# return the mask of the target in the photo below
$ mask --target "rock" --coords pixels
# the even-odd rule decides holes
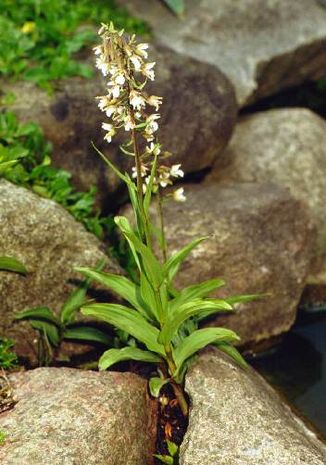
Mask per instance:
[[[28,272],[27,277],[12,273],[0,271],[0,334],[16,339],[15,349],[20,356],[32,356],[35,350],[33,342],[34,334],[27,323],[13,324],[14,313],[21,310],[38,306],[47,306],[58,311],[76,284],[76,279],[80,282],[81,276],[73,271],[73,266],[94,266],[104,259],[107,268],[119,273],[119,267],[105,255],[103,247],[96,237],[86,231],[81,223],[76,222],[70,214],[53,201],[42,198],[26,189],[12,184],[2,179],[0,183],[0,221],[1,229],[0,256],[13,256],[20,260],[26,265]]]
[[[178,288],[216,277],[225,279],[227,285],[217,295],[251,294],[268,293],[271,295],[249,304],[241,305],[236,313],[217,317],[212,324],[220,326],[225,325],[238,332],[242,339],[242,344],[254,343],[280,334],[288,330],[294,321],[297,307],[305,282],[309,267],[315,237],[313,224],[304,206],[290,195],[288,191],[272,184],[249,184],[217,185],[186,185],[187,201],[183,204],[167,201],[165,208],[166,237],[171,254],[196,238],[209,235],[209,239],[201,243],[190,255],[180,270],[176,282]]]
[[[0,460],[2,465],[121,465],[143,465],[151,460],[153,435],[149,401],[147,397],[146,381],[133,374],[108,372],[103,373],[61,368],[40,368],[28,372],[11,375],[9,380],[13,388],[14,397],[17,402],[13,409],[0,415],[0,430],[5,433],[5,443],[0,449]]]
[[[238,103],[242,106],[277,92],[286,87],[298,85],[309,79],[317,79],[325,76],[326,48],[326,11],[317,1],[307,0],[269,0],[262,4],[260,0],[245,0],[234,2],[227,0],[187,0],[185,15],[181,20],[170,13],[161,2],[149,2],[145,0],[119,0],[120,4],[127,7],[132,14],[143,19],[151,26],[154,37],[163,44],[178,52],[216,66],[224,72],[235,85]]]
[[[224,355],[215,350],[204,352],[196,364],[191,368],[186,380],[186,389],[190,396],[192,406],[190,412],[189,426],[180,451],[180,465],[193,465],[197,464],[218,465],[324,465],[326,460],[326,447],[308,427],[289,408],[263,379],[251,369],[245,372]]]
[[[237,126],[235,133],[223,156],[216,164],[208,180],[219,182],[223,181],[258,182],[272,181],[289,188],[293,196],[305,202],[308,206],[317,226],[318,235],[312,274],[314,281],[318,280],[326,283],[326,216],[325,212],[326,198],[326,122],[318,116],[306,109],[278,109],[254,114],[243,118]]]
[[[161,109],[161,141],[165,148],[176,155],[169,160],[170,163],[182,163],[185,173],[197,171],[212,166],[216,158],[225,147],[230,138],[236,121],[237,109],[233,87],[225,76],[210,65],[200,63],[161,46],[154,46],[150,52],[150,59],[157,62],[157,79],[148,86],[149,91],[164,97],[164,103]],[[119,203],[119,198],[113,199],[110,194],[115,193],[121,184],[110,169],[106,169],[104,163],[91,146],[91,141],[124,171],[131,160],[126,156],[122,156],[118,146],[121,140],[109,145],[103,139],[104,133],[101,129],[101,123],[107,117],[98,109],[95,96],[105,93],[105,81],[101,79],[100,75],[97,71],[94,79],[73,78],[58,82],[58,88],[53,97],[49,96],[31,83],[21,82],[3,85],[4,91],[13,91],[17,97],[11,108],[23,121],[34,120],[42,126],[46,136],[54,145],[53,160],[55,166],[66,169],[72,173],[75,184],[82,189],[87,189],[92,185],[98,185],[100,203],[108,210],[114,206],[108,204],[108,199],[115,204]]]

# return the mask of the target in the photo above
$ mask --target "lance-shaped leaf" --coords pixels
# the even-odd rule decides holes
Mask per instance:
[[[248,364],[240,353],[233,345],[224,342],[222,343],[218,343],[214,344],[217,348],[218,349],[225,353],[231,358],[239,365],[243,368],[248,368]]]
[[[169,378],[165,379],[158,377],[152,377],[149,381],[149,387],[151,395],[156,398],[159,396],[161,388],[171,380]]]
[[[271,294],[250,294],[248,295],[238,295],[225,298],[226,301],[232,305],[234,305],[240,303],[246,303],[266,297],[267,297]]]
[[[20,320],[39,320],[41,321],[54,323],[55,325],[60,326],[60,322],[53,312],[47,307],[37,307],[23,311],[20,312],[15,315],[15,319]]]
[[[80,340],[83,341],[99,343],[107,345],[112,345],[114,340],[104,332],[96,328],[90,326],[78,325],[69,327],[64,331],[63,336],[64,339]]]
[[[122,305],[116,304],[106,304],[93,304],[82,307],[81,312],[85,315],[95,317],[108,323],[126,332],[134,337],[139,341],[145,344],[148,349],[164,356],[165,354],[163,346],[157,342],[159,333],[159,330],[148,322],[142,315],[131,309]]]
[[[140,292],[140,288],[126,277],[121,276],[104,272],[99,272],[89,268],[81,267],[76,267],[75,270],[81,273],[95,281],[103,285],[121,297],[132,305],[136,309],[145,316],[148,317],[149,311],[146,304],[142,298]]]
[[[161,309],[158,302],[157,302],[155,293],[146,276],[143,272],[140,275],[140,290],[142,298],[147,304],[149,308],[149,312],[153,319],[157,321],[160,321],[160,317]]]
[[[26,274],[28,272],[27,271],[23,263],[13,257],[4,256],[0,256],[0,270],[6,271],[10,271],[22,274]]]
[[[164,0],[164,1],[167,5],[175,14],[180,15],[184,12],[185,7],[184,0]]]
[[[86,301],[87,286],[83,286],[78,288],[73,291],[65,302],[61,310],[60,314],[60,318],[63,324],[66,324],[74,320],[73,319],[75,314]]]
[[[120,349],[110,349],[103,353],[99,361],[99,369],[104,370],[116,363],[127,360],[133,360],[152,363],[158,363],[162,360],[160,357],[152,352],[143,350],[133,347],[127,347]]]
[[[60,336],[59,331],[57,326],[49,322],[38,320],[31,320],[30,325],[35,329],[39,331],[48,341],[52,346],[58,346],[60,343]]]
[[[169,311],[168,318],[161,331],[159,337],[159,342],[166,344],[172,340],[182,323],[192,316],[200,317],[201,313],[205,313],[205,316],[211,315],[220,311],[232,311],[233,309],[231,305],[222,299],[198,299],[183,304],[172,312]]]
[[[151,284],[155,288],[159,288],[164,279],[164,276],[161,265],[149,247],[142,243],[140,239],[136,235],[133,231],[126,217],[116,216],[114,219],[116,223],[128,241],[128,242],[132,244],[141,257],[147,277]]]
[[[182,368],[183,363],[190,357],[201,349],[210,344],[218,342],[232,342],[239,341],[240,339],[235,332],[224,328],[204,328],[196,331],[184,339],[174,351],[173,355],[177,368],[177,370],[174,376],[177,377]]]
[[[175,308],[184,303],[188,301],[193,300],[197,298],[201,298],[206,297],[214,291],[219,288],[225,285],[225,281],[220,279],[211,279],[198,284],[193,285],[185,288],[181,290],[177,297],[170,302],[170,309],[172,313]]]
[[[197,247],[200,243],[209,237],[203,237],[193,241],[189,244],[176,253],[168,259],[164,266],[164,272],[168,279],[171,283],[181,264],[187,257],[192,250]]]

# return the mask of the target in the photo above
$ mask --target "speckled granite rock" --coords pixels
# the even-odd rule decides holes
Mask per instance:
[[[0,449],[0,461],[3,465],[149,465],[152,451],[152,422],[146,388],[146,381],[132,374],[108,372],[101,373],[63,368],[41,368],[34,370],[9,376],[17,403],[13,409],[0,415],[0,428],[6,435],[5,443]]]
[[[190,412],[189,427],[180,450],[180,465],[312,465],[324,465],[326,461],[326,447],[280,399],[273,389],[257,374],[253,370],[245,371],[237,366],[223,354],[211,349],[204,353],[187,375],[186,389],[190,396],[192,405]]]
[[[72,270],[74,266],[94,266],[102,260],[107,263],[107,268],[119,272],[119,267],[104,254],[103,246],[97,238],[85,230],[82,224],[78,223],[71,215],[55,202],[42,198],[28,190],[14,185],[4,180],[0,180],[0,255],[14,256],[26,265],[28,272],[28,276],[23,276],[12,273],[0,272],[0,335],[13,338],[16,342],[15,350],[22,356],[33,356],[35,348],[32,341],[35,336],[28,324],[13,324],[13,317],[15,312],[32,307],[45,305],[58,310],[76,285],[73,280],[80,280],[80,276]]]
[[[180,287],[216,277],[224,278],[227,284],[217,295],[270,293],[269,297],[239,307],[236,314],[217,317],[214,324],[225,325],[238,332],[242,339],[242,343],[256,342],[277,335],[288,330],[295,319],[297,306],[304,286],[309,267],[315,237],[313,225],[305,207],[291,196],[287,190],[272,184],[238,184],[223,186],[213,185],[186,185],[187,202],[183,203],[167,202],[165,209],[166,234],[170,252],[174,252],[196,238],[209,235],[209,239],[201,243],[193,252],[180,270],[176,282]]]
[[[239,104],[244,105],[277,92],[283,88],[299,84],[309,79],[319,78],[325,75],[326,49],[326,10],[315,0],[243,0],[239,1],[221,0],[187,0],[185,16],[181,19],[175,17],[163,6],[163,2],[150,2],[146,0],[119,0],[120,4],[127,7],[131,13],[147,21],[151,27],[155,38],[172,49],[201,61],[215,65],[227,75],[235,86]]]
[[[272,181],[289,188],[293,196],[305,202],[309,207],[317,226],[318,238],[312,273],[315,275],[314,281],[319,280],[326,283],[326,213],[325,209],[326,201],[326,121],[305,108],[271,110],[262,112],[243,118],[237,126],[234,135],[223,156],[216,164],[208,180],[218,182],[226,181],[255,182],[261,182]]]
[[[164,102],[161,108],[160,139],[165,149],[176,154],[168,161],[182,163],[185,172],[197,171],[212,166],[216,158],[225,147],[231,136],[236,120],[237,106],[233,87],[224,75],[208,64],[201,64],[194,60],[161,46],[152,46],[150,50],[150,59],[157,62],[155,82],[148,85],[148,91],[156,95],[163,96]],[[23,121],[34,120],[40,124],[46,136],[54,145],[53,159],[54,165],[69,170],[73,175],[73,181],[80,189],[87,189],[92,185],[98,185],[98,197],[107,210],[119,202],[119,197],[110,195],[118,189],[120,182],[110,169],[106,169],[105,165],[91,146],[91,140],[114,161],[124,171],[131,159],[122,156],[118,145],[123,141],[116,139],[110,145],[103,140],[104,134],[100,127],[106,116],[98,109],[95,96],[105,93],[105,82],[97,70],[93,79],[73,78],[59,82],[57,89],[52,98],[32,83],[22,82],[1,85],[5,92],[13,91],[16,95],[16,101],[11,107]],[[93,62],[93,56],[88,61]]]

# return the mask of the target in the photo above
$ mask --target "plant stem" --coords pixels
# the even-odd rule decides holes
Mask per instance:
[[[165,262],[167,261],[167,247],[165,233],[164,215],[163,210],[163,201],[160,189],[159,189],[157,194],[158,198],[158,207],[160,223],[161,237],[161,246],[164,263]]]
[[[189,410],[188,405],[182,386],[174,381],[172,381],[171,384],[175,394],[176,398],[177,399],[182,412],[185,417],[189,416],[188,415]],[[173,359],[172,350],[171,344],[167,344],[165,347],[165,351],[167,356],[167,362],[169,370],[171,377],[175,373],[176,369],[176,367],[175,363]]]

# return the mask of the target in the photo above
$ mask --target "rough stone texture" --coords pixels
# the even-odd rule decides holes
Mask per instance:
[[[266,0],[262,4],[261,0],[244,0],[233,2],[229,0],[187,0],[185,16],[180,20],[168,12],[161,2],[148,2],[148,0],[119,0],[120,4],[127,6],[130,12],[148,22],[152,26],[153,36],[163,44],[179,52],[216,66],[226,74],[236,87],[237,99],[241,106],[277,92],[282,88],[299,84],[308,79],[314,79],[325,76],[326,52],[326,10],[316,0]]]
[[[170,163],[177,162],[183,164],[184,171],[188,173],[210,167],[229,140],[236,121],[237,107],[233,87],[225,76],[210,65],[197,63],[194,59],[185,57],[164,47],[154,46],[150,51],[150,59],[157,62],[155,82],[148,85],[148,91],[164,97],[164,103],[161,108],[160,140],[166,150],[173,152],[176,156],[169,159]],[[55,165],[73,173],[73,180],[79,188],[85,189],[97,184],[99,192],[99,200],[117,203],[119,200],[107,194],[115,192],[120,184],[110,169],[106,169],[104,163],[91,146],[91,140],[114,161],[124,171],[131,159],[121,155],[118,146],[121,140],[109,145],[103,140],[104,133],[101,129],[101,124],[105,119],[105,115],[98,109],[95,96],[105,93],[105,82],[98,71],[93,79],[73,78],[58,82],[58,88],[53,97],[49,96],[33,84],[24,82],[2,85],[4,91],[13,91],[17,97],[11,108],[23,120],[33,120],[41,124],[47,138],[53,142],[54,146],[53,160]],[[107,202],[106,208],[111,208]],[[93,58],[88,60],[92,63]]]
[[[224,278],[227,284],[218,295],[270,293],[271,295],[261,300],[240,306],[236,314],[223,316],[218,316],[214,324],[225,325],[238,332],[242,339],[242,344],[264,340],[288,330],[296,317],[296,308],[305,284],[315,237],[313,225],[305,207],[291,196],[287,190],[271,184],[238,184],[227,186],[211,185],[205,186],[186,185],[187,202],[183,204],[168,202],[165,207],[166,221],[166,234],[171,254],[194,239],[203,236],[211,237],[199,245],[185,262],[178,275],[176,282],[180,287],[216,277]]]
[[[0,276],[0,333],[8,337],[12,337],[18,342],[15,348],[20,355],[26,356],[34,352],[33,334],[27,323],[12,324],[14,313],[23,309],[43,305],[58,310],[74,287],[77,278],[80,283],[81,276],[72,271],[74,266],[94,266],[104,259],[109,269],[119,272],[117,265],[109,261],[103,250],[102,244],[68,213],[61,206],[50,200],[42,198],[24,188],[18,187],[4,180],[0,180],[0,228],[1,232],[0,247],[0,256],[13,256],[20,260],[26,265],[28,272],[26,276],[1,271]]]
[[[202,355],[197,363],[189,372],[186,381],[186,389],[190,395],[192,406],[190,413],[189,427],[181,447],[180,465],[195,465],[199,464],[214,465],[324,465],[326,461],[326,447],[280,399],[273,389],[257,374],[253,370],[245,371],[240,368],[224,355],[212,350]]]
[[[13,385],[14,397],[18,402],[13,409],[0,415],[0,428],[6,435],[5,443],[0,449],[0,461],[3,465],[142,465],[150,463],[152,440],[152,428],[149,404],[146,392],[146,381],[132,374],[108,372],[103,373],[61,368],[41,368],[35,370],[10,376],[10,381]]]
[[[237,126],[233,137],[223,156],[216,164],[208,180],[217,182],[226,181],[257,182],[273,181],[289,188],[293,196],[307,203],[317,226],[318,236],[317,240],[316,255],[313,266],[314,281],[318,280],[326,283],[326,215],[325,211],[326,199],[326,122],[318,116],[306,109],[278,109],[259,113],[243,118]]]

